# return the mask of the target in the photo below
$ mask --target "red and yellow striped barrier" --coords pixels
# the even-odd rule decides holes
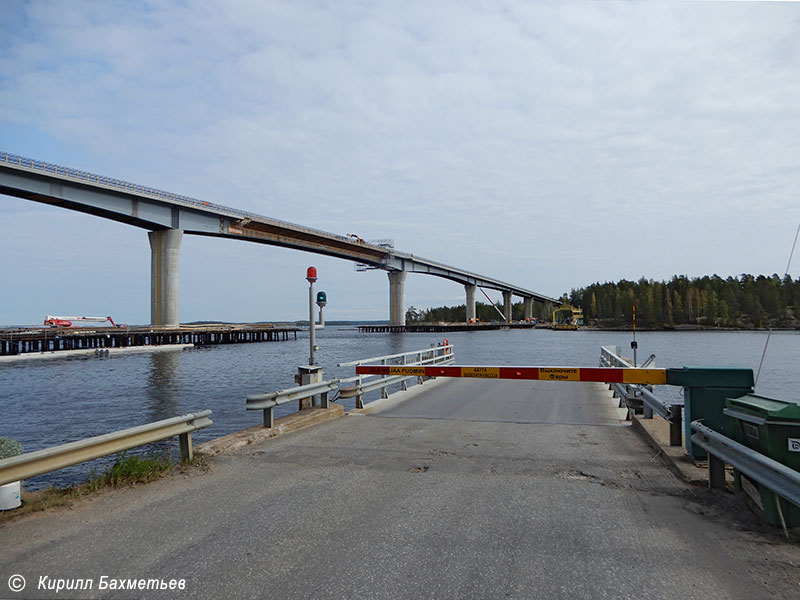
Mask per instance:
[[[417,366],[361,365],[356,367],[356,375],[394,375],[415,376],[534,380],[569,381],[662,385],[666,383],[666,369],[618,368],[609,367],[589,368],[546,366],[533,367],[475,366]]]

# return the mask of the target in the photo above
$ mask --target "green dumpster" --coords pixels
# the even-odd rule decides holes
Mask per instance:
[[[716,431],[727,435],[724,429],[725,421],[723,414],[726,399],[738,397],[753,392],[754,378],[752,369],[708,367],[684,367],[680,369],[667,369],[667,385],[684,386],[684,425],[686,450],[694,459],[703,459],[707,457],[705,450],[692,444],[691,421],[702,420],[703,424]]]
[[[793,469],[800,472],[800,407],[797,403],[779,400],[751,394],[736,398],[726,399],[724,413],[726,420],[726,435],[732,439]],[[735,473],[737,491],[745,491],[753,499],[769,522],[775,525],[781,525],[778,503],[787,527],[800,526],[800,508],[783,499],[777,499],[772,492],[743,475]]]

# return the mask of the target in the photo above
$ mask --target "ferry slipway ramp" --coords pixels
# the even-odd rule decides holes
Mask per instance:
[[[729,515],[725,497],[685,485],[632,431],[604,386],[595,383],[479,380],[440,380],[341,418],[212,458],[209,472],[171,478],[82,501],[73,506],[0,524],[0,597],[27,598],[169,597],[178,598],[737,598],[796,597],[800,549],[760,525]],[[185,591],[98,591],[100,577],[185,579]],[[93,579],[95,588],[77,592],[36,590],[40,576]],[[13,573],[24,576],[29,585],[21,593],[10,593],[5,582]]]

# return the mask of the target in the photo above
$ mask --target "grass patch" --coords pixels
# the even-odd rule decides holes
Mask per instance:
[[[127,451],[117,454],[117,461],[106,471],[98,477],[92,477],[87,485],[91,486],[95,489],[106,487],[112,487],[116,488],[137,483],[147,483],[158,478],[173,466],[169,458],[161,454],[147,455],[127,455]]]
[[[123,452],[116,455],[116,462],[99,476],[93,470],[87,483],[63,488],[54,487],[33,492],[23,492],[23,505],[15,510],[0,511],[0,523],[30,513],[42,511],[61,506],[69,506],[75,501],[106,489],[117,488],[154,481],[169,472],[174,472],[177,468],[168,457],[162,454],[132,455]],[[185,475],[194,469],[209,470],[208,458],[200,453],[195,453],[193,460],[183,462],[177,467],[180,473]]]

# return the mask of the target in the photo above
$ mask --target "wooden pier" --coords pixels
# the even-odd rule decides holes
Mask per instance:
[[[495,322],[491,323],[424,323],[404,325],[377,324],[373,325],[362,325],[358,326],[359,331],[363,333],[388,333],[425,332],[445,333],[459,331],[481,331],[505,329],[532,329],[537,325],[533,322],[514,322],[508,323]]]
[[[48,327],[5,329],[0,330],[0,356],[59,351],[170,345],[181,344],[193,344],[197,346],[278,341],[288,341],[292,335],[296,340],[299,327],[257,323],[259,324],[218,324],[182,325],[175,327],[128,326],[118,327]]]

